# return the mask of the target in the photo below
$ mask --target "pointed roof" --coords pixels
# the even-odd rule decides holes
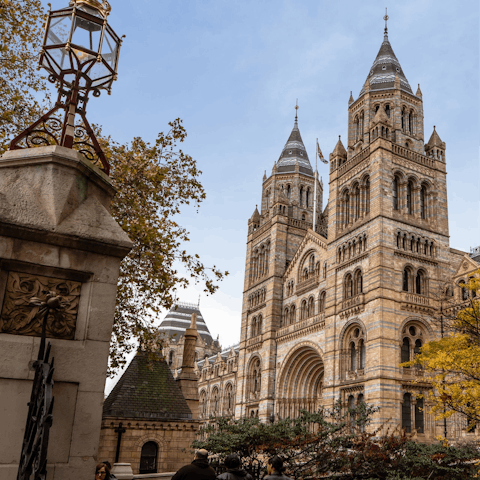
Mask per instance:
[[[341,141],[341,137],[339,134],[339,139],[332,154],[334,156],[340,156],[344,157],[347,156],[347,153]]]
[[[445,145],[440,138],[437,132],[436,133],[436,128],[434,125],[434,129],[429,140],[427,144],[427,146],[432,147],[437,146],[443,148],[445,148]]]
[[[313,175],[313,170],[309,161],[308,155],[303,142],[298,126],[298,119],[296,114],[294,126],[287,142],[284,147],[277,163],[277,170],[279,173],[290,172],[294,172],[297,161],[299,165],[299,172],[314,176]]]
[[[149,363],[145,352],[139,350],[105,401],[103,408],[103,417],[118,417],[150,419],[192,419],[192,414],[179,385],[175,380],[166,362],[162,359],[154,360]]]
[[[404,74],[401,66],[393,51],[392,47],[388,39],[388,33],[386,27],[385,29],[384,40],[381,45],[380,49],[368,75],[367,80],[369,80],[370,90],[380,90],[392,88],[394,87],[395,77],[397,73],[400,81],[400,88],[409,93],[413,94],[412,90]],[[365,92],[365,87],[362,87],[359,96],[362,96]]]
[[[214,341],[203,318],[198,305],[189,303],[177,302],[172,308],[161,323],[159,329],[169,337],[175,335],[174,338],[178,339],[185,334],[185,331],[190,325],[192,313],[196,313],[197,317],[197,330],[203,341],[209,344],[213,343]]]
[[[258,210],[258,206],[256,204],[256,207],[250,219],[253,222],[259,222],[260,220],[260,215]]]

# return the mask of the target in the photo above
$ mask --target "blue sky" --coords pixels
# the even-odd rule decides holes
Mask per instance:
[[[315,158],[314,144],[316,136],[326,157],[333,149],[339,135],[346,139],[348,99],[351,91],[357,97],[383,40],[384,10],[388,6],[390,42],[415,93],[418,82],[423,92],[426,140],[435,126],[446,145],[451,246],[465,250],[480,244],[479,92],[479,1],[405,0],[401,2],[298,0],[138,0],[134,2],[111,0],[112,12],[108,20],[117,33],[126,35],[120,57],[118,81],[113,84],[112,96],[104,95],[89,102],[88,118],[121,143],[138,136],[153,142],[158,132],[168,128],[167,122],[177,117],[182,118],[189,135],[182,149],[198,160],[207,197],[198,214],[186,209],[180,221],[191,233],[190,251],[199,253],[205,263],[232,272],[215,296],[201,299],[201,309],[213,335],[219,334],[224,346],[237,342],[239,335],[247,221],[260,199],[263,171],[271,172],[293,126],[295,100],[299,102],[299,127],[310,158]],[[201,287],[191,287],[180,298],[185,301],[197,302]],[[319,173],[328,185],[328,166],[320,164]],[[50,0],[54,9],[65,7],[68,0]]]

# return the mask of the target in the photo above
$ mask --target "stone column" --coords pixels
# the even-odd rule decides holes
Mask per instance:
[[[0,479],[16,480],[33,380],[32,365],[38,354],[41,331],[29,301],[34,296],[44,300],[50,290],[61,296],[70,306],[47,320],[47,341],[52,344],[51,354],[55,359],[53,395],[54,399],[53,418],[47,455],[49,480],[93,477],[97,460],[109,347],[113,321],[120,262],[131,248],[132,244],[125,233],[110,214],[110,206],[115,190],[109,177],[74,150],[58,146],[7,151],[0,159],[0,303],[0,421],[3,430],[0,440]]]
[[[198,393],[197,377],[194,372],[195,352],[195,348],[198,334],[196,324],[196,313],[193,313],[191,319],[190,327],[185,331],[184,340],[184,350],[183,355],[182,370],[177,380],[178,381],[183,394],[192,413],[194,419],[199,418],[199,409],[198,404],[199,400]]]

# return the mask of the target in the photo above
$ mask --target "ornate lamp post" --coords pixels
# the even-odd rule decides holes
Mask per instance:
[[[86,158],[95,163],[100,161],[102,170],[109,174],[109,165],[86,118],[86,108],[89,93],[93,91],[93,96],[98,97],[102,89],[111,92],[112,82],[117,78],[117,68],[120,48],[122,41],[107,23],[107,18],[111,8],[107,0],[71,0],[68,8],[50,12],[46,23],[45,34],[40,57],[40,66],[49,72],[49,81],[57,84],[58,98],[54,107],[37,121],[12,140],[9,149],[27,148],[35,146],[55,144],[79,150]],[[63,120],[53,115],[62,108],[65,112]],[[75,114],[80,114],[82,123],[75,125]]]

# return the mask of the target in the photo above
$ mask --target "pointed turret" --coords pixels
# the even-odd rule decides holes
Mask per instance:
[[[438,134],[436,130],[436,128],[434,125],[434,129],[429,140],[427,144],[430,148],[434,147],[445,148],[445,144],[441,139]]]
[[[368,75],[367,80],[369,80],[370,90],[381,90],[394,88],[395,76],[398,74],[401,89],[409,93],[413,93],[411,88],[404,74],[401,66],[393,51],[392,47],[389,41],[387,28],[385,28],[384,40],[381,45],[380,49]],[[358,96],[362,96],[366,91],[364,86]]]
[[[298,160],[299,171],[313,176],[313,170],[309,161],[308,155],[303,142],[298,126],[298,119],[296,114],[294,126],[288,140],[283,149],[277,164],[277,169],[279,173],[290,172],[295,172],[295,165]]]
[[[350,97],[348,102],[349,104],[349,105],[354,102],[354,97],[353,99],[352,90],[350,93]]]
[[[332,154],[333,156],[337,156],[346,157],[347,155],[347,153],[345,149],[341,140],[341,136],[339,134],[339,139]]]
[[[259,223],[260,221],[260,215],[258,210],[258,206],[256,204],[256,207],[250,219],[251,222],[255,223]]]
[[[446,144],[442,141],[437,132],[434,125],[434,129],[428,142],[425,146],[425,151],[426,155],[444,162],[446,158],[445,155]]]
[[[416,92],[416,96],[422,98],[423,96],[422,92],[420,88],[420,84],[418,84],[418,87]]]
[[[267,180],[266,170],[264,171],[263,182],[266,180]]]

